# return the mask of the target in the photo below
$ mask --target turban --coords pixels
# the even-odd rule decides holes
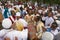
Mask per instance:
[[[52,33],[48,32],[44,32],[46,33],[43,33],[42,38],[42,40],[53,40],[54,37]]]
[[[3,28],[10,28],[12,24],[11,20],[8,18],[7,18],[3,20],[2,23]]]

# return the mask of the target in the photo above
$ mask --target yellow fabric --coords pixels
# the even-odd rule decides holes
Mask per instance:
[[[42,27],[44,27],[44,24],[40,21],[37,26],[37,32],[42,32]]]
[[[29,16],[28,13],[25,17],[25,19],[28,23],[29,22],[32,20],[32,16]]]
[[[44,25],[40,20],[37,26],[37,34],[38,38],[41,38],[43,31],[42,27],[44,27]]]
[[[19,12],[19,10],[17,9],[13,11],[15,11],[15,13]]]
[[[22,23],[18,21],[17,20],[16,25],[17,30],[22,31],[23,29],[24,28]]]

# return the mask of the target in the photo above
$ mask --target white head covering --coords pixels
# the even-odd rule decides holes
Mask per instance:
[[[29,9],[32,9],[32,6],[29,6]]]
[[[20,12],[18,12],[17,11],[16,16],[21,16]]]
[[[53,40],[54,37],[52,33],[48,32],[44,32],[46,33],[43,33],[42,38],[42,40]]]
[[[19,8],[23,6],[21,5],[19,5]]]
[[[24,8],[24,5],[22,5],[22,8]]]
[[[6,20],[5,18],[2,22],[3,29],[4,28],[10,28],[12,24],[11,20],[8,18]]]

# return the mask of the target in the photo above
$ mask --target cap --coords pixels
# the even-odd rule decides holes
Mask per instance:
[[[42,38],[42,40],[53,40],[54,37],[52,33],[48,32],[44,32],[46,33],[43,33]]]
[[[2,23],[3,28],[10,28],[12,24],[11,20],[8,18],[7,18],[3,20]]]
[[[21,16],[20,12],[18,12],[17,11],[16,16]]]

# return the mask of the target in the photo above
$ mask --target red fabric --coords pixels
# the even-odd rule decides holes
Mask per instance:
[[[24,27],[24,29],[29,29],[26,27]]]
[[[13,24],[14,22],[11,18],[10,16],[9,19],[10,19]],[[17,18],[14,16],[11,17],[15,20]]]
[[[34,25],[29,25],[28,28],[28,33],[29,39],[32,39],[36,37],[36,30]]]
[[[8,18],[11,20],[12,24],[14,23],[10,17]]]
[[[32,8],[34,9],[35,7],[33,4]]]
[[[14,19],[15,21],[16,17],[16,16],[12,16]]]

